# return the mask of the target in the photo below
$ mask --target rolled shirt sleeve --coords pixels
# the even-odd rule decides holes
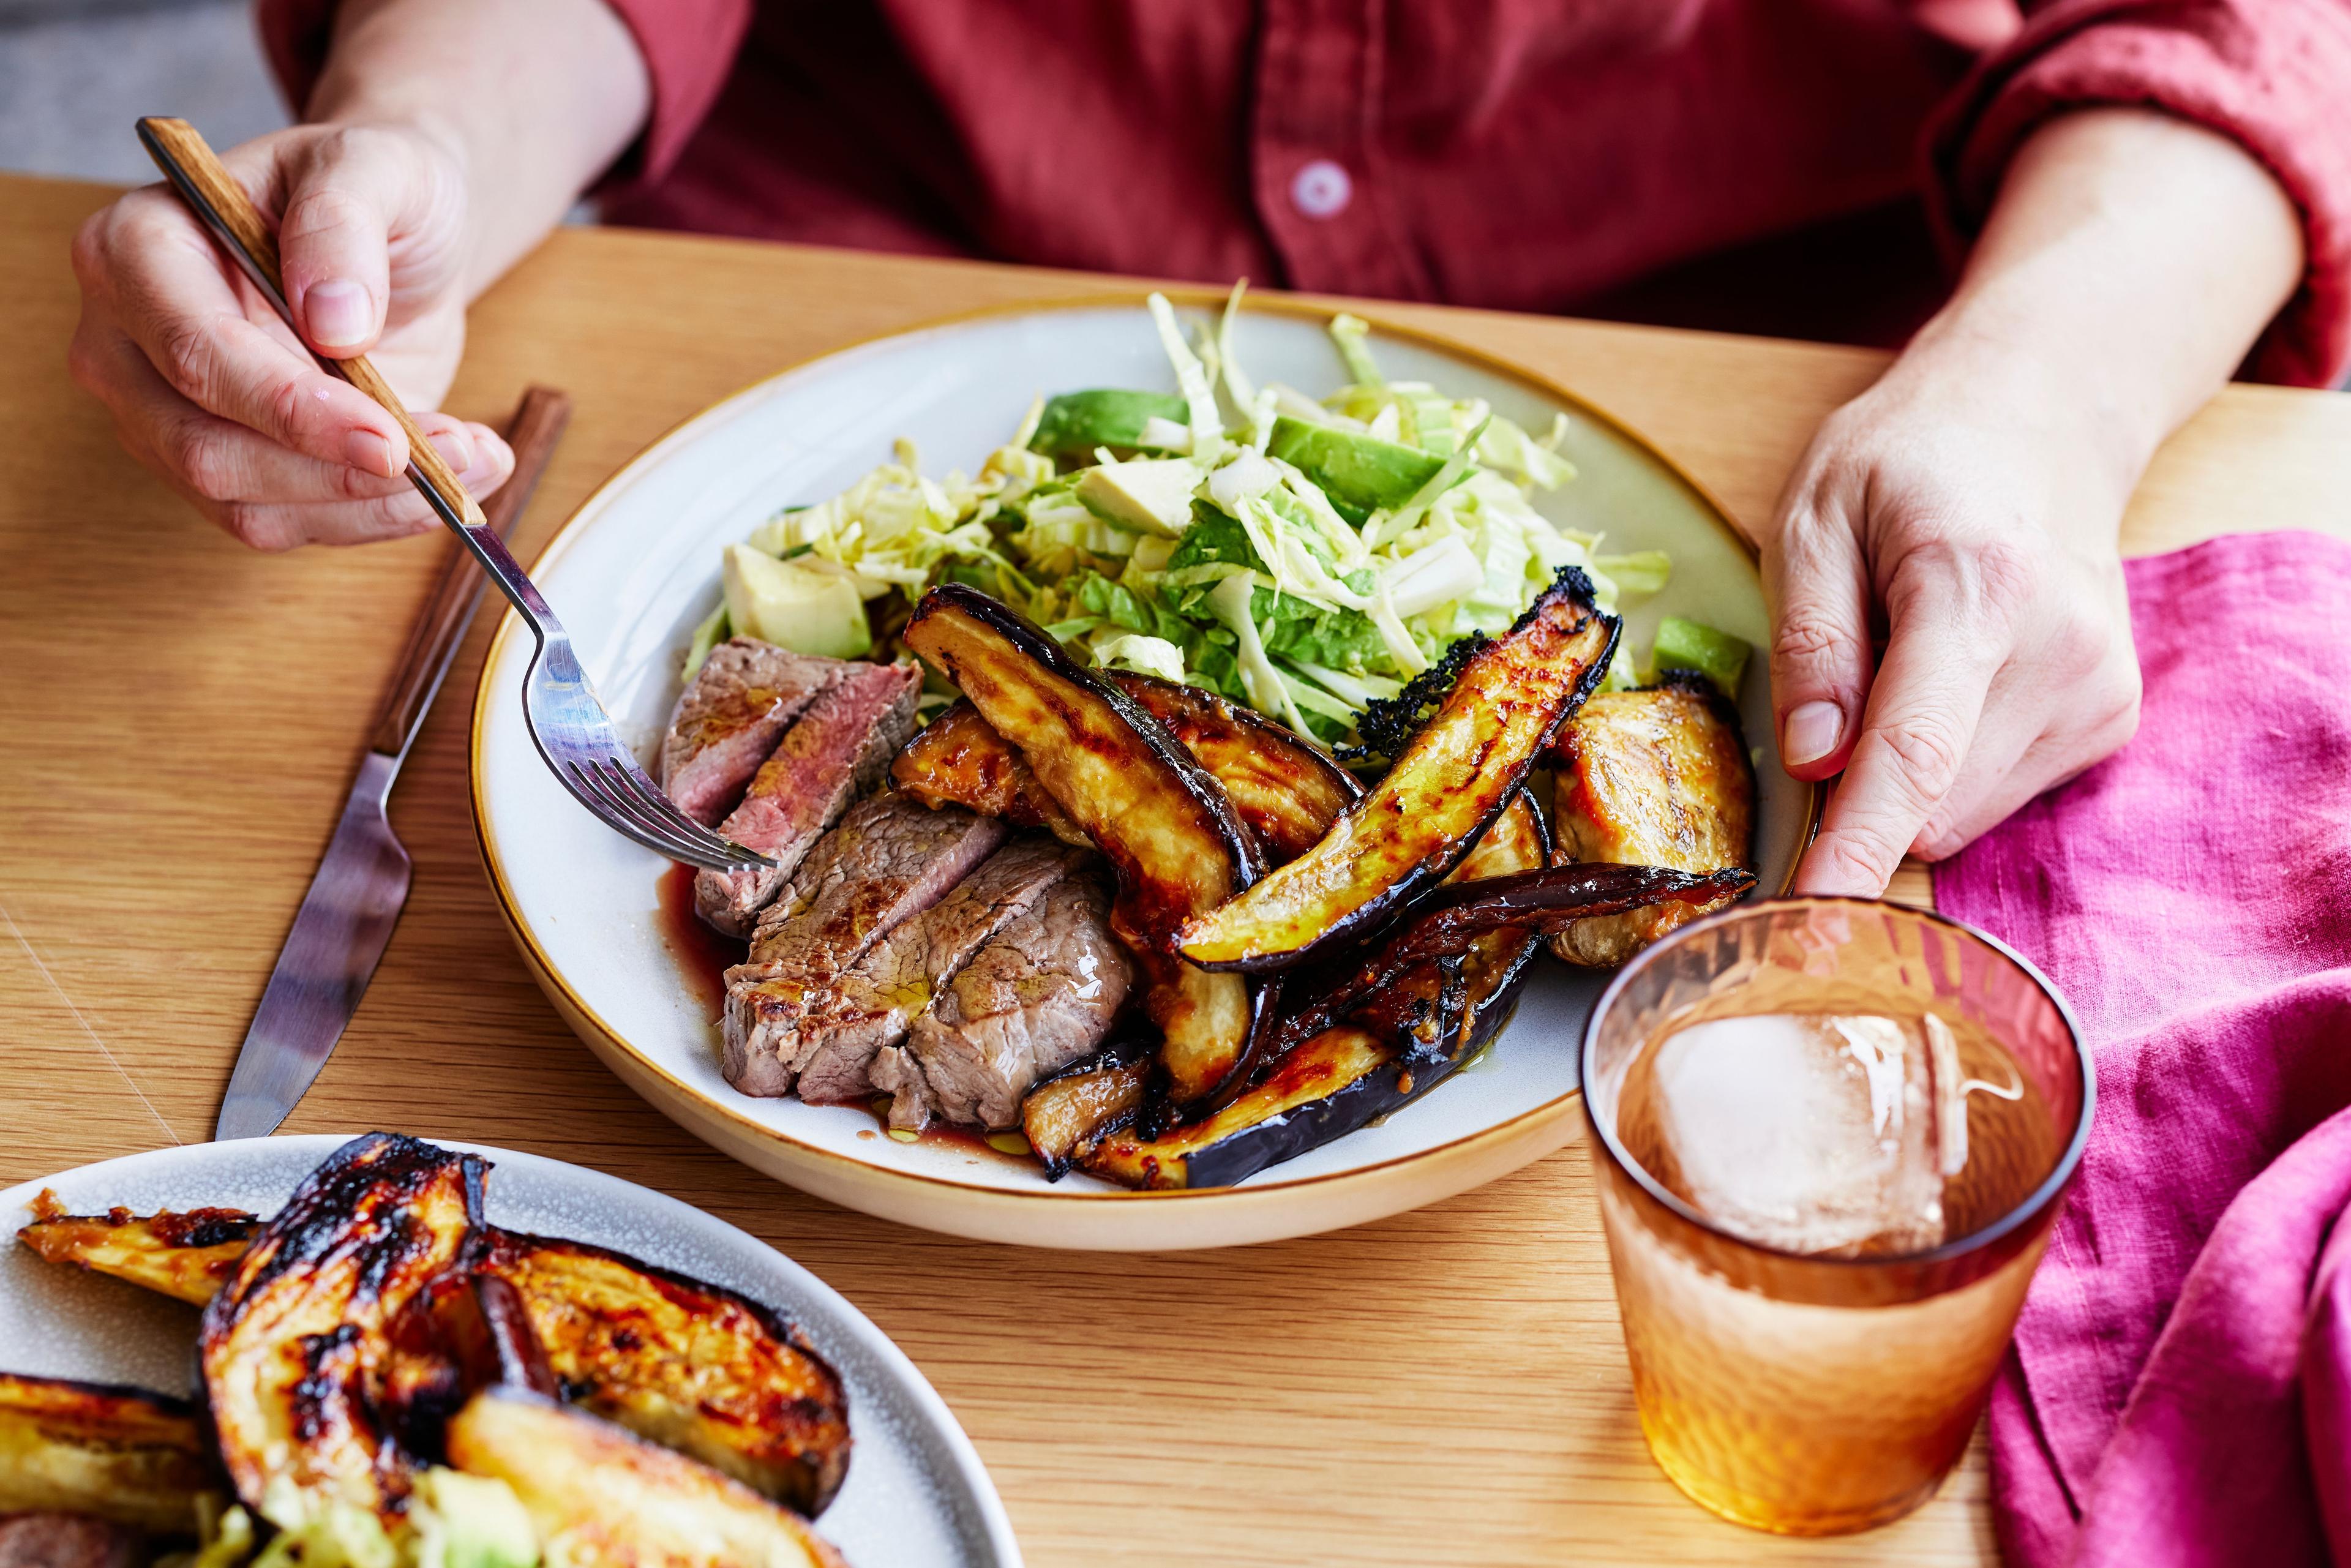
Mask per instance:
[[[646,64],[651,84],[651,117],[640,139],[606,176],[606,186],[657,181],[667,172],[712,108],[726,80],[750,20],[753,0],[604,0],[629,28]],[[338,0],[257,0],[256,23],[267,59],[290,104],[300,113],[316,86],[329,47]]]
[[[1979,64],[1928,126],[1930,197],[1946,235],[1963,241],[1985,221],[2011,157],[2025,139],[2053,116],[2081,107],[2134,105],[2161,110],[2233,138],[2265,165],[2297,205],[2305,235],[2306,272],[2297,291],[2258,343],[2248,365],[2260,379],[2303,385],[2335,385],[2351,364],[2351,0],[2059,0],[2034,9],[2022,31]]]

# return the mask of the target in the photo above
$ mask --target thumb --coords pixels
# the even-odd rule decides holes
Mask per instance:
[[[1782,767],[1791,776],[1810,781],[1828,778],[1844,768],[1854,747],[1872,674],[1867,572],[1855,528],[1837,509],[1822,507],[1817,495],[1788,504],[1763,556],[1763,577],[1773,630],[1770,661],[1773,706]]]
[[[279,238],[287,296],[305,337],[316,350],[332,358],[350,358],[371,350],[383,329],[391,297],[391,237],[429,204],[430,172],[402,139],[367,131],[341,130],[310,143],[289,173]]]

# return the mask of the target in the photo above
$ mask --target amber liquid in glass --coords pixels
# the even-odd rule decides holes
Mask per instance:
[[[2029,1077],[1991,1032],[1961,1016],[1912,1008],[1884,997],[1834,997],[1838,1011],[1686,1012],[1650,1034],[1624,1072],[1614,1123],[1625,1153],[1717,1230],[1785,1256],[1852,1260],[1862,1268],[1803,1270],[1693,1228],[1612,1169],[1602,1191],[1645,1433],[1662,1468],[1702,1503],[1766,1530],[1813,1534],[1858,1529],[1896,1517],[1923,1500],[1965,1447],[2042,1245],[2039,1236],[2006,1264],[1956,1290],[1904,1300],[1866,1260],[1909,1259],[1978,1232],[2022,1203],[2058,1161],[2062,1133]]]

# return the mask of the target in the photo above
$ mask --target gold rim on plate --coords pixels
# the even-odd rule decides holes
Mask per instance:
[[[1536,1145],[1556,1127],[1562,1135],[1530,1159],[1565,1144],[1576,1129],[1571,1116],[1580,1088],[1445,1144],[1346,1170],[1233,1187],[1165,1191],[1020,1190],[890,1166],[828,1149],[752,1118],[648,1058],[602,1019],[559,971],[525,919],[507,878],[487,818],[482,758],[491,674],[522,622],[510,606],[503,615],[478,674],[468,745],[469,795],[483,864],[507,924],[538,983],[583,1041],[642,1098],[641,1078],[661,1085],[736,1135],[798,1165],[810,1157],[853,1185],[916,1193],[941,1189],[1008,1214],[1033,1213],[1041,1206],[1171,1202],[1226,1209],[1255,1208],[1289,1192],[1342,1183],[1373,1185],[1405,1166],[1415,1167],[1436,1186],[1484,1155]],[[1761,556],[1719,499],[1675,460],[1615,416],[1543,375],[1442,333],[1395,323],[1350,301],[1322,301],[1311,297],[1250,294],[1243,308],[1319,319],[1343,308],[1364,319],[1374,332],[1437,351],[1520,384],[1610,431],[1653,462],[1697,499],[1707,517],[1754,563]],[[994,303],[875,333],[812,354],[752,382],[677,422],[586,497],[528,568],[540,576],[597,518],[611,496],[716,410],[834,357],[887,341],[996,317],[1141,307],[1133,291],[1104,291],[1079,296]],[[1163,286],[1159,290],[1179,306],[1218,309],[1226,293],[1204,287]],[[1817,782],[1811,787],[1801,845],[1808,847],[1817,831],[1825,793]],[[1790,891],[1802,848],[1778,892]],[[673,1114],[689,1131],[708,1140],[704,1129]]]

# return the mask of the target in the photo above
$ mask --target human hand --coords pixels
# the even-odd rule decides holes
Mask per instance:
[[[1799,779],[1842,777],[1796,881],[1798,892],[1878,895],[1907,851],[1930,860],[1947,857],[2044,789],[2075,775],[2125,744],[2137,728],[2140,690],[2116,538],[2136,465],[2117,455],[2074,397],[2008,348],[1960,332],[1924,338],[1872,388],[1827,419],[1791,478],[1763,553],[1772,618],[1771,681],[1783,765]]]
[[[86,222],[72,248],[84,309],[68,354],[73,379],[107,405],[123,445],[234,537],[263,550],[392,538],[432,528],[435,517],[403,476],[408,444],[397,422],[363,393],[323,371],[166,186],[131,192]],[[308,341],[331,358],[367,353],[413,409],[430,409],[448,388],[464,344],[466,260],[465,181],[456,155],[422,131],[387,125],[308,125],[258,138],[227,152],[223,161],[277,225],[286,294]],[[512,453],[489,428],[426,411],[415,422],[476,497],[494,491],[513,470]]]

